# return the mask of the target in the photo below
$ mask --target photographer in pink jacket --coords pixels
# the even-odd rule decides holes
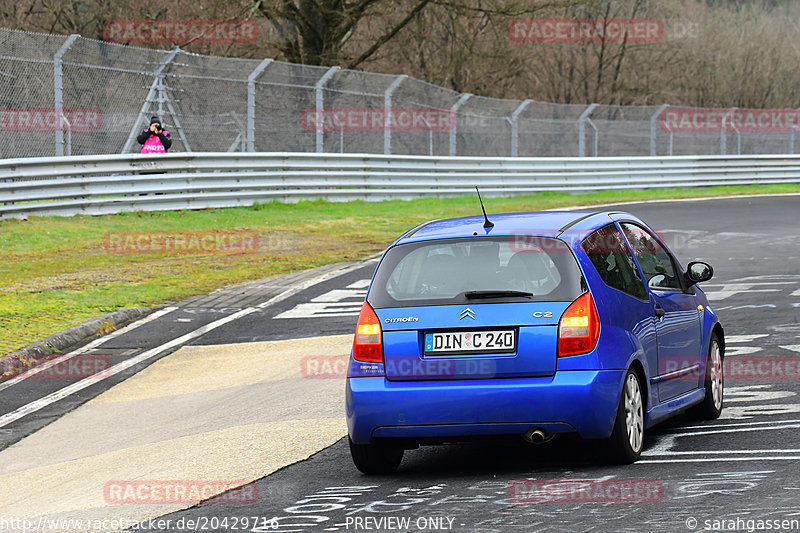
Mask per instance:
[[[172,143],[169,131],[163,130],[159,116],[152,116],[149,128],[140,133],[137,137],[138,142],[143,145],[141,153],[145,154],[164,153],[171,147]]]

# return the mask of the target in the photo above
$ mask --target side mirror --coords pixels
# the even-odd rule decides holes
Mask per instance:
[[[649,280],[648,284],[650,288],[658,289],[666,286],[667,277],[663,274],[656,274]]]
[[[687,266],[686,277],[690,286],[692,285],[710,280],[713,275],[713,268],[707,263],[697,261],[699,262],[690,262]]]

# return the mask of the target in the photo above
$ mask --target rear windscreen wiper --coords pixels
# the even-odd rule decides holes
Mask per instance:
[[[509,290],[480,290],[476,291],[468,291],[463,294],[468,299],[488,299],[495,298],[518,297],[522,297],[529,298],[533,296],[533,293],[521,291]]]

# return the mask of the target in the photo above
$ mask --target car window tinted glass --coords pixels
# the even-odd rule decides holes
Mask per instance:
[[[647,299],[647,292],[637,270],[633,259],[622,237],[615,225],[611,224],[592,233],[583,241],[581,245],[603,281],[609,286],[640,299]]]
[[[652,234],[640,226],[630,223],[622,223],[621,226],[635,254],[644,275],[650,287],[658,289],[671,290],[682,290],[680,279],[671,256]]]
[[[477,300],[483,302],[512,301],[571,301],[581,294],[580,284],[581,274],[571,250],[562,241],[553,238],[512,236],[487,238],[449,239],[399,245],[389,250],[378,269],[369,296],[370,303],[375,307],[390,307],[463,303],[476,300],[468,298],[464,293],[474,291],[519,291],[531,293],[530,297],[507,295]]]

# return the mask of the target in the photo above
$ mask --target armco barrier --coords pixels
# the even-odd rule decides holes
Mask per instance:
[[[255,203],[320,198],[332,200],[372,200],[472,194],[477,184],[485,195],[507,195],[547,191],[579,191],[613,189],[758,184],[800,182],[800,155],[564,158],[444,157],[359,154],[273,153],[176,153],[161,155],[103,155],[0,160],[0,218],[24,218],[30,215],[108,214],[129,211],[192,209],[251,205]]]

